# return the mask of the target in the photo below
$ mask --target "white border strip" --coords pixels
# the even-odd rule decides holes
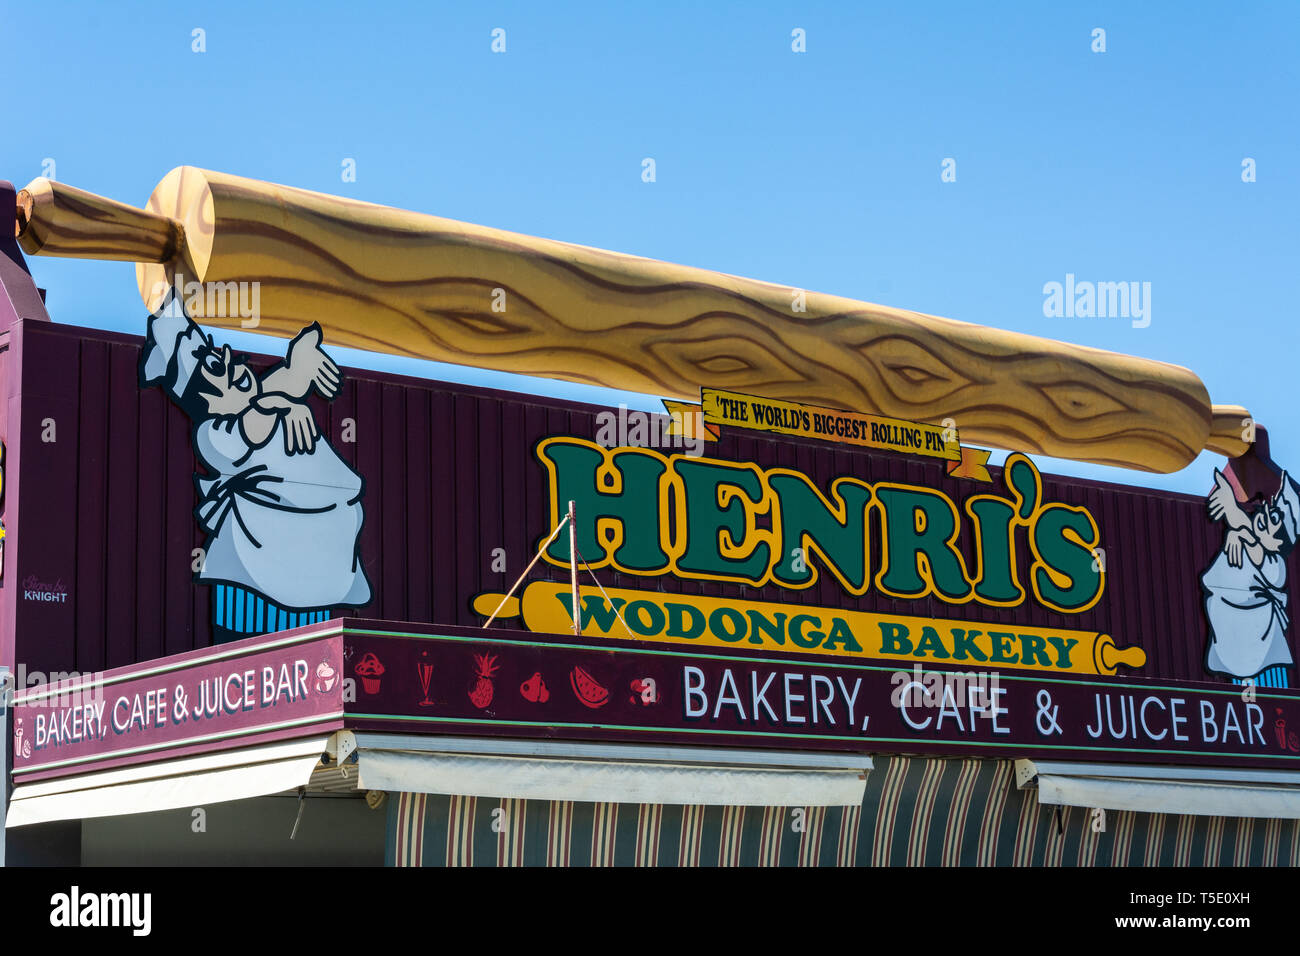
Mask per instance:
[[[493,755],[507,755],[602,760],[631,760],[685,764],[732,765],[757,767],[872,771],[873,763],[871,755],[813,751],[798,752],[663,746],[554,740],[519,740],[496,737],[465,738],[364,732],[355,732],[358,749]]]

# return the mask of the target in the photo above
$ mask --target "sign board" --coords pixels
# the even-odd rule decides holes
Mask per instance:
[[[1216,685],[1229,696],[1247,679],[1271,695],[1295,686],[1296,544],[1300,507],[1296,483],[1278,471],[1207,470],[1203,497],[1046,475],[1023,453],[977,476],[952,470],[957,439],[932,422],[886,429],[884,449],[841,440],[851,415],[839,414],[834,436],[801,433],[804,407],[762,416],[770,431],[722,419],[688,430],[669,416],[579,404],[336,367],[319,329],[303,328],[281,357],[231,354],[174,308],[142,322],[143,338],[26,322],[7,356],[11,379],[5,579],[15,586],[0,621],[15,657],[47,671],[93,672],[333,619],[374,619],[446,628],[479,626],[500,607],[494,628],[529,631],[540,646],[569,631],[569,534],[556,536],[512,600],[502,599],[575,500],[583,635],[615,654],[651,645],[670,655],[748,654],[790,666],[989,671],[1006,681],[1059,679],[1107,688],[1113,679]],[[747,393],[722,381],[704,395],[719,413]],[[872,746],[911,747],[902,732],[882,735]]]
[[[686,649],[643,642],[610,645],[597,638],[537,638],[519,631],[407,626],[365,621],[319,625],[279,635],[107,672],[95,681],[22,696],[14,709],[15,783],[346,729],[418,734],[474,735],[765,749],[945,754],[1286,769],[1300,766],[1300,697],[1269,691],[1124,678],[1064,676],[1044,671],[1003,672],[916,664],[908,667],[816,654],[798,656],[723,648]]]
[[[356,701],[346,706],[349,727],[406,732],[468,734],[860,752],[955,753],[995,757],[1054,756],[1059,758],[1273,768],[1300,767],[1300,699],[1204,685],[1193,687],[1139,679],[1078,679],[1040,672],[1003,673],[916,665],[905,668],[809,655],[798,659],[770,654],[621,645],[611,649],[586,641],[535,641],[501,632],[404,633],[376,621],[345,632],[349,675],[356,678]]]
[[[13,710],[14,779],[20,783],[56,774],[76,773],[269,742],[339,729],[343,713],[342,640],[337,628],[317,627],[314,631],[279,634],[112,671],[90,678],[63,682],[17,696]]]

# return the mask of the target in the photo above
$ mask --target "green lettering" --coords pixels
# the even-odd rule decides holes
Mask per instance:
[[[925,652],[928,651],[930,656],[936,659],[946,659],[950,656],[935,628],[927,625],[923,627],[922,635],[918,641],[914,655],[920,657],[926,656]]]
[[[1096,528],[1087,512],[1064,505],[1049,505],[1041,509],[1032,527],[1032,540],[1038,561],[1034,568],[1034,581],[1039,598],[1046,604],[1059,610],[1078,612],[1090,607],[1101,594],[1105,573],[1094,569],[1094,550],[1099,542]],[[1064,587],[1058,584],[1049,570],[1058,578],[1064,577],[1068,582]]]
[[[1021,603],[1025,594],[1014,580],[1014,557],[1012,553],[1009,528],[1016,515],[1015,509],[1007,502],[999,498],[983,497],[966,502],[966,508],[974,520],[979,539],[979,578],[974,587],[978,598],[987,603],[1002,604]]]
[[[624,603],[624,599],[615,599],[612,606],[606,603],[602,596],[588,596],[583,597],[581,604],[581,621],[584,631],[594,623],[597,630],[609,634],[618,618],[618,611]],[[571,619],[573,614],[571,593],[567,591],[554,595],[564,609],[566,616]]]
[[[1039,484],[1038,473],[1031,461],[1022,455],[1015,455],[1008,458],[1004,470],[1003,478],[1008,487],[1017,496],[1017,515],[1022,520],[1028,521],[1039,504]]]
[[[1021,645],[1021,661],[1026,664],[1036,664],[1040,662],[1044,666],[1051,667],[1051,662],[1046,652],[1046,642],[1043,637],[1036,635],[1030,635],[1020,634],[1019,638]]]
[[[1067,669],[1071,666],[1070,653],[1073,647],[1078,643],[1077,639],[1066,639],[1052,636],[1047,638],[1048,642],[1052,644],[1057,650],[1057,666],[1063,669]]]
[[[993,640],[991,661],[999,663],[1017,663],[1019,659],[1012,651],[1014,646],[1015,635],[1007,632],[988,632],[988,636]]]
[[[830,633],[822,646],[824,650],[831,651],[838,645],[843,646],[845,650],[861,654],[862,649],[845,620],[837,617],[832,620]]]
[[[988,658],[976,644],[974,640],[984,632],[976,629],[966,630],[954,627],[950,629],[954,639],[954,650],[953,655],[956,660],[964,660],[970,658],[980,662],[987,662]]]
[[[580,553],[595,567],[612,558],[618,566],[633,572],[661,571],[669,565],[669,557],[660,546],[659,483],[666,471],[666,463],[655,456],[633,450],[615,453],[609,461],[618,478],[618,490],[613,490],[597,477],[606,457],[600,448],[559,440],[539,444],[536,455],[550,470],[553,500],[560,514],[566,513],[568,500],[575,500],[577,546]],[[568,531],[555,537],[546,555],[557,564],[570,564]],[[599,523],[617,522],[621,529],[621,540],[612,554],[608,534],[598,534]]]
[[[665,609],[668,613],[668,625],[666,636],[679,639],[694,640],[702,634],[705,628],[705,619],[703,613],[697,608],[692,605],[674,602],[664,604]],[[685,617],[689,617],[691,621],[689,629],[685,626]]]
[[[854,479],[840,478],[831,485],[832,503],[844,514],[843,520],[825,503],[806,476],[786,473],[769,475],[768,482],[776,496],[779,515],[777,522],[782,550],[779,561],[773,569],[773,575],[783,585],[793,587],[805,585],[814,579],[815,573],[809,563],[809,545],[815,544],[829,565],[851,592],[860,593],[867,588],[867,553],[866,510],[872,494],[870,487]],[[803,549],[802,561],[796,561],[795,549]]]
[[[627,605],[624,616],[629,628],[644,636],[655,636],[662,632],[665,622],[665,616],[660,607],[652,601],[644,600],[638,600]]]
[[[915,598],[924,596],[929,590],[921,569],[927,567],[936,592],[946,600],[965,600],[972,592],[965,575],[962,558],[954,543],[957,533],[957,515],[951,503],[941,495],[926,490],[889,487],[876,489],[876,496],[883,506],[886,543],[885,569],[878,575],[877,582],[881,588],[897,596]]]
[[[880,622],[878,626],[881,631],[881,646],[880,653],[884,655],[906,655],[912,653],[912,644],[908,637],[909,631],[906,625],[900,623]]]
[[[808,614],[800,614],[792,618],[790,624],[790,638],[796,645],[808,649],[818,648],[825,636],[821,631],[813,630],[804,635],[803,627],[810,622],[814,627],[820,624],[819,619]]]
[[[722,552],[722,537],[725,533],[735,547],[742,548],[747,532],[747,507],[741,498],[746,498],[751,506],[762,502],[763,484],[757,473],[750,468],[706,459],[681,459],[675,465],[684,493],[684,520],[685,549],[676,562],[678,569],[687,574],[723,577],[757,584],[764,577],[769,564],[770,549],[766,542],[758,542],[745,557],[727,557]],[[741,492],[730,496],[725,507],[720,505],[724,489]]]
[[[738,611],[732,608],[723,606],[714,610],[709,618],[709,626],[712,633],[720,639],[729,642],[738,642],[744,638],[747,630],[746,618]],[[732,627],[727,627],[728,621]]]
[[[785,646],[785,627],[787,616],[784,612],[778,612],[774,615],[775,620],[769,619],[757,610],[749,610],[747,614],[750,622],[750,631],[749,642],[755,644],[763,644],[763,636],[767,637],[780,646]]]

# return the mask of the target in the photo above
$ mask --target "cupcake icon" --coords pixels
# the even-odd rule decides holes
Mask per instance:
[[[364,692],[368,694],[374,694],[379,692],[381,678],[386,670],[374,653],[366,653],[355,667],[355,673],[361,680]]]
[[[337,672],[333,666],[327,661],[322,661],[317,667],[315,673],[316,677],[315,688],[318,693],[328,693],[333,689],[337,681]]]

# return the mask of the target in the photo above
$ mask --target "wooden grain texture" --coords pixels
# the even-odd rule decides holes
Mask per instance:
[[[165,262],[173,257],[182,242],[178,225],[167,218],[43,177],[32,181],[18,196],[18,239],[23,250],[29,254],[139,262]]]
[[[784,286],[513,233],[182,166],[165,176],[147,206],[156,219],[178,221],[184,242],[170,261],[137,264],[141,295],[152,309],[176,277],[208,283],[258,283],[258,331],[289,337],[316,320],[334,344],[631,390],[672,398],[697,399],[701,385],[936,424],[951,418],[965,441],[1161,473],[1184,468],[1205,446],[1211,431],[1210,397],[1196,374],[1178,366],[811,292],[802,311],[793,310],[794,290]],[[223,292],[215,310],[202,299],[189,305],[208,324],[248,328]]]
[[[1216,405],[1212,405],[1212,418],[1211,431],[1205,448],[1231,458],[1239,457],[1247,452],[1249,445],[1244,436],[1250,433],[1248,427],[1253,419],[1246,408],[1236,405]]]
[[[183,223],[187,253],[176,265],[139,268],[146,301],[171,269],[205,282],[260,282],[260,331],[290,336],[311,320],[323,323],[328,342],[680,398],[695,398],[701,385],[929,422],[952,418],[966,441],[1156,471],[1184,468],[1204,446],[1210,430],[1209,394],[1194,373],[1176,366],[809,292],[805,312],[792,311],[793,292],[787,287],[450,221],[430,216],[184,167],[169,174],[150,199],[149,211]],[[203,315],[207,322],[237,326],[239,316]],[[494,296],[504,295],[505,312],[492,311]]]

